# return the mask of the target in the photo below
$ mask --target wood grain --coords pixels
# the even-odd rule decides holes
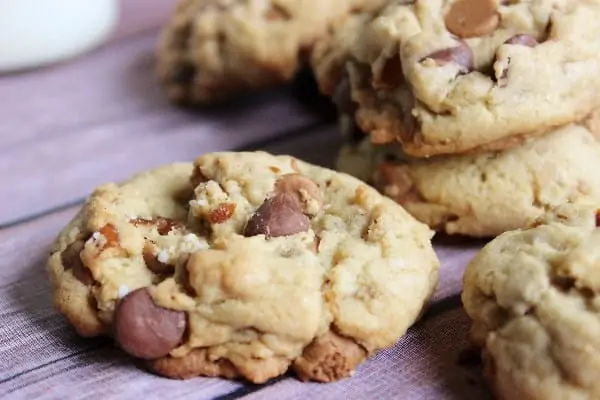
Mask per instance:
[[[265,98],[253,98],[241,104],[227,105],[224,109],[199,109],[196,113],[184,112],[171,106],[167,103],[155,78],[153,57],[156,33],[146,33],[112,44],[76,61],[34,72],[0,78],[0,102],[3,106],[0,128],[0,154],[11,151],[21,146],[29,146],[32,141],[52,139],[73,134],[84,134],[86,129],[145,117],[149,115],[163,115],[167,118],[172,117],[187,118],[190,123],[211,125],[212,121],[228,124],[226,120],[234,116],[239,121],[246,119],[246,125],[235,128],[242,129],[246,126],[251,130],[261,128],[252,126],[256,119],[264,119],[261,115],[267,102],[280,107],[276,111],[281,113],[280,122],[284,131],[287,118],[298,112],[300,118],[308,116],[299,112],[300,108],[287,97],[280,94],[271,94]],[[250,109],[250,105],[257,102],[258,107]],[[278,128],[270,119],[271,128]]]

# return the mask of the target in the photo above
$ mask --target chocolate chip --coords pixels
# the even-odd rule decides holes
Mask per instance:
[[[520,45],[530,47],[536,47],[539,43],[534,36],[524,34],[518,34],[508,39],[503,43],[513,45]],[[501,72],[499,77],[496,77],[496,81],[499,87],[504,87],[507,85],[508,73],[508,66],[506,66]],[[510,59],[507,61],[510,62]]]
[[[190,280],[189,267],[189,255],[188,258],[185,262],[185,268],[178,268],[175,272],[175,279],[180,285],[183,289],[185,293],[192,297],[197,295],[196,291],[192,285]]]
[[[503,43],[507,44],[516,45],[521,45],[529,47],[534,47],[538,45],[539,44],[535,37],[525,34],[518,34],[508,39]]]
[[[94,281],[90,272],[83,263],[80,257],[80,252],[84,249],[85,243],[83,240],[77,240],[68,246],[61,254],[61,260],[65,270],[70,269],[75,277],[78,280],[85,285],[92,285]]]
[[[596,227],[600,227],[600,209],[596,211],[595,218],[595,225]]]
[[[458,0],[452,3],[445,17],[445,23],[449,32],[461,38],[476,37],[487,35],[496,29],[500,20],[497,10],[497,4],[495,0]]]
[[[144,261],[146,265],[149,270],[156,274],[163,275],[171,275],[174,273],[175,267],[172,265],[159,261],[155,252],[154,245],[149,242],[144,246],[143,257]]]
[[[309,178],[299,173],[284,174],[276,180],[275,187],[275,195],[288,194],[297,201],[297,208],[303,212],[308,214],[309,202],[314,202],[320,208],[322,204],[322,197],[321,192],[317,184]]]
[[[256,211],[247,222],[244,232],[244,236],[249,237],[263,234],[267,237],[275,237],[286,236],[308,231],[310,224],[309,218],[304,215],[298,207],[297,201],[294,195],[284,194],[280,194],[266,200]]]
[[[432,53],[423,58],[426,59],[431,59],[435,61],[438,66],[442,66],[448,63],[455,63],[461,67],[462,72],[466,73],[474,70],[474,57],[471,49],[465,42],[459,41],[458,46],[440,50]]]
[[[124,351],[136,357],[144,359],[153,359],[165,356],[182,342],[187,323],[185,312],[172,310],[157,306],[150,295],[147,288],[142,288],[131,292],[118,302],[115,310],[114,323],[114,333],[116,341]]]
[[[575,288],[575,284],[576,282],[574,278],[566,276],[556,276],[551,279],[551,285],[558,290],[562,292],[567,293],[572,289]]]

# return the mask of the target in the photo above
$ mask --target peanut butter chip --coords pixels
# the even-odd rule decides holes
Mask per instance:
[[[493,0],[458,0],[452,3],[445,17],[445,23],[448,31],[459,37],[464,38],[483,36],[488,34],[495,30],[499,22],[499,17],[496,7],[496,2]]]
[[[146,288],[141,288],[130,293],[119,301],[115,310],[114,327],[115,339],[122,349],[133,356],[144,359],[153,359],[166,356],[172,350],[181,343],[187,324],[185,312],[163,308],[156,305]]]

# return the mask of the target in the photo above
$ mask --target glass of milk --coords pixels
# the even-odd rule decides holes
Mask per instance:
[[[10,72],[38,67],[68,59],[85,52],[100,44],[110,36],[118,20],[119,0],[0,0],[0,72]]]

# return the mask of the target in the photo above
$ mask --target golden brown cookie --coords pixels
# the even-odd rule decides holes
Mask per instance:
[[[60,234],[52,250],[48,266],[55,306],[83,336],[111,335],[123,350],[146,362],[152,371],[171,378],[188,378],[200,375],[244,378],[258,384],[292,369],[301,379],[327,382],[345,378],[365,359],[381,349],[393,345],[417,319],[436,287],[438,261],[429,241],[434,233],[389,199],[357,179],[286,156],[274,156],[263,152],[231,153],[208,154],[197,159],[195,163],[165,166],[137,176],[119,185],[108,184],[96,189],[76,218]]]
[[[485,246],[467,267],[463,280],[462,300],[466,311],[472,321],[470,339],[483,350],[484,374],[498,399],[520,399],[543,400],[566,399],[600,399],[600,273],[598,268],[600,239],[599,203],[587,204],[566,204],[553,209],[524,229],[504,233]]]

